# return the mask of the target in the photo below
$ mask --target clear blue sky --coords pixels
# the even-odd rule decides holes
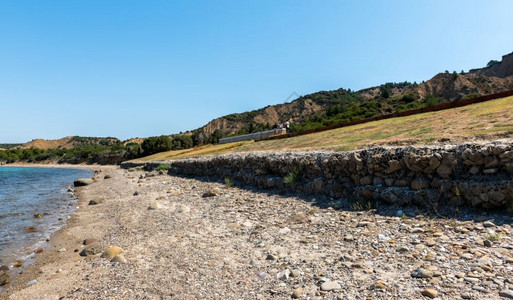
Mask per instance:
[[[322,90],[348,88],[355,90],[390,82],[427,80],[443,70],[458,71],[484,66],[488,61],[513,51],[513,1],[442,0],[434,1],[299,1],[240,1],[78,1],[20,1],[0,1],[0,142],[25,142],[35,138],[54,139],[69,135],[92,136],[113,136],[123,139],[176,133],[197,128],[222,115],[250,110],[283,102],[293,91],[302,95]]]

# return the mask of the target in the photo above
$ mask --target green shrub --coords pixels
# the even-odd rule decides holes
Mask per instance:
[[[171,168],[171,164],[162,164],[158,166],[155,170],[162,171],[160,170],[164,171],[169,170]]]
[[[171,139],[167,136],[160,136],[158,137],[150,137],[144,140],[144,141],[141,145],[143,152],[144,155],[149,155],[161,152],[172,150],[172,144]]]
[[[229,177],[225,177],[224,181],[226,186],[228,187],[232,187],[234,183],[233,183]]]
[[[284,183],[287,184],[291,184],[296,183],[299,181],[300,175],[300,170],[297,168],[295,168],[287,174],[284,178]]]

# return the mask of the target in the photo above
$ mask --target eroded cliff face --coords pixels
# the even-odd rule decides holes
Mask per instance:
[[[444,73],[439,73],[429,80],[414,86],[408,86],[403,88],[395,87],[389,90],[391,97],[410,93],[422,98],[431,94],[438,98],[452,101],[461,99],[471,94],[478,94],[483,95],[496,93],[511,90],[513,89],[513,53],[507,55],[503,56],[502,61],[495,64],[489,67],[471,70],[467,73],[462,74]],[[381,94],[381,87],[374,87],[359,91],[359,94],[366,99],[372,99]]]
[[[502,78],[513,76],[513,52],[503,56],[501,62],[485,68],[473,70],[470,71],[469,74],[473,74],[477,76],[495,77]]]
[[[257,113],[252,117],[243,121],[235,120],[231,120],[234,118],[244,118],[244,114],[233,114],[231,118],[223,117],[218,118],[211,121],[202,128],[204,132],[210,134],[218,129],[228,134],[235,133],[240,130],[247,127],[250,122],[261,124],[268,124],[272,126],[276,124],[285,123],[286,121],[293,122],[300,122],[305,120],[312,115],[325,109],[327,106],[317,103],[311,99],[299,99],[288,103],[275,105],[266,107],[257,111]]]

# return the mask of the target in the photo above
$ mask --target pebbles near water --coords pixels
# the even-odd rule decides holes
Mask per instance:
[[[324,207],[325,199],[311,197],[306,199],[226,186],[222,184],[140,171],[115,169],[109,172],[109,180],[100,179],[83,187],[82,206],[67,232],[77,241],[72,247],[80,250],[84,255],[70,251],[60,252],[53,250],[54,254],[63,256],[62,260],[38,266],[41,272],[35,284],[18,288],[10,293],[11,299],[23,299],[27,295],[43,294],[71,299],[192,299],[437,299],[513,299],[513,230],[507,218],[497,215],[485,215],[481,217],[448,219],[417,215],[413,217],[394,211],[347,211]],[[88,201],[97,197],[105,199],[102,205],[87,205]],[[41,255],[50,255],[48,250]]]

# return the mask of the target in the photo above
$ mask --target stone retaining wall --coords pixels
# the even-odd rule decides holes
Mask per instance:
[[[374,148],[349,152],[324,153],[326,152],[227,155],[205,158],[186,159],[172,162],[170,173],[199,176],[228,177],[256,187],[268,189],[285,189],[312,194],[323,194],[333,198],[360,198],[402,205],[412,204],[423,206],[438,204],[463,205],[486,208],[508,208],[513,202],[513,142],[490,142],[485,144],[467,144],[438,147],[418,147]],[[298,174],[293,183],[285,183],[283,178],[292,173]],[[127,164],[123,167],[131,167]]]

